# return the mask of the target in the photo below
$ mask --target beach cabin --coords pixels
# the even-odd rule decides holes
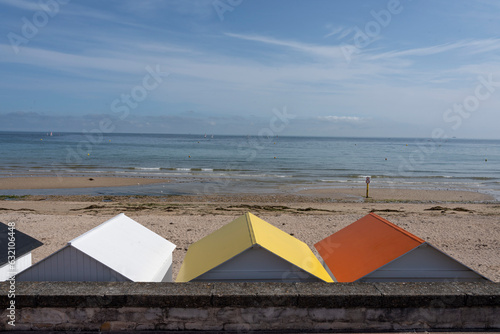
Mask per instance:
[[[357,221],[315,244],[315,246],[322,258],[325,268],[336,281],[341,282],[426,282],[449,281],[481,282],[490,280],[446,254],[427,242],[392,223],[376,214],[371,213]]]
[[[20,273],[16,276],[16,281],[121,281],[144,282],[172,282],[172,253],[176,246],[122,213],[74,239],[64,247]]]
[[[249,212],[195,243],[189,247],[176,280],[178,282],[310,282],[332,282],[331,278],[311,250],[306,244],[250,213]]]
[[[35,249],[43,245],[43,243],[36,239],[16,229],[15,226],[9,226],[0,222],[0,281],[4,281],[21,271],[31,266],[32,260],[31,252]],[[10,242],[9,237],[12,237],[14,240]],[[16,259],[9,258],[9,256],[14,256]],[[10,250],[9,247],[9,241],[10,243]]]

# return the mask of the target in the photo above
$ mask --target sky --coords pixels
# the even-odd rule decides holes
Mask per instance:
[[[500,19],[500,2],[493,0],[380,0],[367,1],[231,0],[98,1],[94,0],[0,0],[0,131],[41,131],[166,133],[376,137],[467,138],[500,139]]]

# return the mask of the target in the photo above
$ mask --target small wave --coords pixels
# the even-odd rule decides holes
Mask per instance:
[[[211,168],[191,168],[192,171],[205,172],[213,172],[213,169]]]
[[[484,185],[487,186],[496,186],[500,185],[500,181],[488,181],[490,182],[485,182],[479,183]]]
[[[239,177],[246,177],[253,178],[251,177],[258,178],[287,178],[291,177],[287,175],[273,174],[249,174],[237,173],[239,174],[234,174],[237,175]]]
[[[215,168],[214,171],[223,172],[241,172],[250,171],[252,170],[244,169],[228,168]]]
[[[135,170],[159,170],[162,168],[156,167],[134,167]]]
[[[237,172],[238,170],[227,169],[223,169],[205,168],[194,168],[182,167],[179,167],[175,168],[163,168],[163,170],[183,171],[203,172]]]
[[[111,171],[97,170],[82,170],[77,172],[84,173],[108,173]]]
[[[440,175],[397,175],[399,174],[391,175],[375,175],[377,174],[371,176],[372,179],[418,179],[422,180],[427,179],[433,180],[434,179],[442,179],[465,180],[471,180],[486,181],[499,179],[495,177],[480,177],[470,176],[472,177],[464,176]],[[353,179],[360,178],[364,179],[367,175],[338,175],[337,177],[349,178]]]
[[[324,182],[339,183],[347,183],[352,181],[344,180],[335,180],[321,179],[320,182]]]

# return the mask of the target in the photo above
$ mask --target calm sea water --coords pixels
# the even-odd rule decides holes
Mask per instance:
[[[174,178],[174,182],[164,185],[144,186],[141,191],[148,194],[205,192],[210,193],[219,192],[223,193],[268,191],[285,192],[305,188],[359,186],[364,184],[366,175],[372,177],[371,186],[425,189],[470,189],[500,196],[500,140],[469,140],[457,139],[439,140],[400,138],[340,138],[232,136],[143,134],[123,134],[87,135],[80,133],[55,133],[51,136],[46,133],[0,132],[0,176],[76,176],[116,176]],[[97,191],[112,193],[127,193],[126,187]],[[73,190],[75,194],[93,190]],[[3,194],[17,191],[2,191]]]

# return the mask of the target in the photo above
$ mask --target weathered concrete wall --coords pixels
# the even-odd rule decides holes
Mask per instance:
[[[232,331],[287,330],[310,331],[353,330],[359,331],[378,330],[390,331],[429,330],[475,330],[500,329],[500,283],[383,283],[333,284],[319,283],[128,283],[19,282],[15,284],[15,298],[8,298],[9,282],[0,283],[0,294],[1,315],[0,330],[72,330],[88,331],[127,330],[225,330]],[[15,300],[15,327],[8,325],[10,311],[6,309],[11,300]]]

